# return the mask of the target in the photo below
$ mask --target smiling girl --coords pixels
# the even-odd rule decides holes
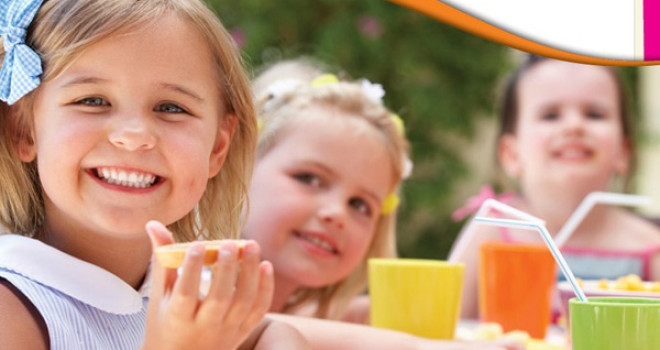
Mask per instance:
[[[151,261],[152,248],[173,242],[173,236],[182,241],[237,237],[240,211],[245,196],[257,134],[249,87],[238,53],[217,18],[198,0],[51,0],[3,1],[0,7],[0,28],[5,48],[0,53],[0,120],[3,132],[0,150],[0,223],[12,233],[0,235],[0,337],[3,349],[233,349],[239,346],[265,348],[274,334],[281,349],[305,345],[297,333],[287,326],[261,322],[272,298],[272,266],[261,261],[257,243],[247,242],[239,259],[235,242],[222,245],[209,294],[201,300],[198,294],[204,247],[200,244],[191,245],[180,275]]]
[[[617,180],[627,181],[634,163],[634,145],[633,132],[624,89],[616,70],[611,67],[587,65],[549,59],[537,56],[531,56],[512,75],[505,88],[500,111],[500,129],[497,148],[499,161],[507,176],[515,180],[519,192],[508,203],[546,221],[546,226],[551,234],[556,234],[587,194],[596,191],[611,191]],[[587,279],[614,278],[633,273],[647,280],[660,280],[660,232],[653,224],[622,208],[611,206],[595,206],[561,250],[575,276]],[[463,298],[463,317],[477,317],[477,268],[480,243],[489,240],[501,240],[511,242],[541,242],[539,236],[516,230],[501,230],[477,226],[478,232],[473,235],[459,236],[454,246],[467,247],[462,250],[452,250],[449,260],[466,262],[465,284]],[[457,243],[465,237],[473,237],[474,241]]]
[[[412,165],[401,119],[383,105],[383,88],[366,80],[348,81],[323,72],[319,63],[304,59],[278,62],[262,73],[254,81],[255,96],[259,106],[261,126],[254,174],[250,191],[250,211],[243,233],[244,237],[253,239],[261,244],[263,257],[274,264],[275,290],[269,316],[295,325],[316,349],[379,349],[383,350],[430,349],[454,349],[511,350],[524,348],[514,341],[489,342],[456,342],[416,337],[406,333],[366,326],[369,322],[369,298],[364,294],[367,282],[367,262],[370,257],[395,257],[395,224],[399,190],[403,179],[410,175]]]

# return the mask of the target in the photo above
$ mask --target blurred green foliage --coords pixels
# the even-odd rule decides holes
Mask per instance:
[[[335,67],[339,67],[354,78],[365,77],[384,86],[386,104],[403,118],[413,151],[414,168],[413,175],[405,184],[398,224],[399,250],[401,256],[445,258],[462,223],[453,223],[450,218],[452,190],[458,181],[469,177],[469,170],[458,151],[447,140],[447,134],[468,138],[473,137],[478,119],[493,117],[496,89],[503,75],[512,68],[511,49],[467,33],[410,10],[383,0],[321,0],[313,1],[291,0],[270,1],[260,0],[208,0],[242,49],[249,68],[256,68],[272,61],[304,55],[314,57]]]

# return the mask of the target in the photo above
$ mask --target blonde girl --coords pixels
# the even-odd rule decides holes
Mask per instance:
[[[368,322],[369,306],[368,297],[359,295],[366,289],[366,265],[369,257],[395,257],[395,218],[401,181],[411,172],[409,148],[400,119],[385,107],[382,100],[384,92],[381,86],[365,80],[345,81],[331,75],[319,64],[308,59],[279,62],[263,72],[254,81],[255,96],[260,109],[261,128],[254,175],[250,191],[250,213],[242,235],[260,243],[263,257],[274,263],[275,291],[270,311],[278,314],[271,316],[295,324],[317,349],[449,349],[504,349],[504,345],[489,343],[473,344],[422,339],[407,334],[336,321]],[[508,344],[508,349],[516,349],[517,344]]]
[[[259,84],[276,70],[292,68],[282,63],[255,80],[255,93],[259,102],[263,104],[260,115],[262,126],[257,152],[256,171],[251,196],[254,201],[251,218],[247,221],[244,235],[248,238],[254,238],[263,231],[256,229],[265,222],[265,215],[270,213],[262,191],[258,190],[259,186],[273,176],[268,170],[260,171],[264,166],[263,160],[271,160],[272,152],[302,129],[307,133],[329,134],[333,124],[346,124],[346,129],[353,131],[367,149],[383,148],[380,163],[371,161],[378,171],[373,175],[379,179],[368,178],[364,172],[369,165],[368,160],[376,158],[377,152],[365,156],[352,170],[364,177],[361,182],[351,183],[349,177],[326,177],[313,167],[305,167],[301,157],[300,174],[286,175],[299,182],[294,176],[309,177],[310,182],[320,182],[309,186],[328,187],[315,194],[318,199],[319,218],[322,222],[345,220],[336,224],[346,226],[342,232],[349,231],[355,227],[362,233],[363,249],[350,256],[352,262],[346,266],[337,264],[345,273],[330,274],[326,271],[324,276],[333,276],[301,285],[285,300],[276,292],[272,310],[290,312],[312,302],[314,316],[341,320],[351,300],[366,288],[366,262],[369,257],[395,256],[394,232],[398,186],[409,166],[408,145],[396,116],[386,109],[381,102],[382,94],[379,86],[364,81],[356,83],[335,81],[332,75],[321,76],[317,71],[312,77],[303,77],[304,72],[286,74],[287,80],[278,79],[263,92],[259,90]],[[358,155],[341,154],[334,148],[318,154],[302,155],[331,167],[334,160],[345,164]],[[336,204],[323,196],[333,190],[332,186],[339,188],[342,180],[348,185],[376,194],[375,198],[368,197],[353,188],[348,188],[338,196],[336,205],[346,207],[338,213],[324,211],[328,207]],[[317,241],[326,240],[328,244],[338,246],[339,242],[329,243],[332,238],[320,234],[315,236]],[[344,140],[338,140],[337,146],[348,143],[353,136],[349,130]],[[377,182],[382,176],[384,185],[376,189],[365,184]],[[271,243],[276,231],[271,231],[268,235],[271,240],[260,241],[264,245]],[[354,214],[355,208],[364,212],[362,218]],[[335,252],[335,256],[344,256],[346,252]],[[378,142],[370,146],[370,139],[374,139]],[[351,247],[345,247],[348,253],[352,253]],[[303,70],[312,66],[301,65]],[[327,235],[333,234],[330,226]],[[359,222],[364,217],[366,224]],[[278,251],[272,258],[281,255]]]
[[[11,1],[0,4],[0,28],[5,49],[0,52],[0,118],[3,133],[0,150],[0,223],[11,233],[0,235],[0,336],[4,348],[19,349],[164,349],[189,348],[234,349],[258,326],[271,301],[272,269],[268,262],[259,262],[259,247],[253,241],[245,246],[240,270],[236,244],[223,245],[209,295],[200,301],[198,294],[203,248],[199,243],[190,247],[181,274],[154,263],[150,270],[152,247],[179,241],[234,237],[239,230],[239,211],[245,201],[257,128],[248,84],[237,52],[219,20],[198,0],[47,0]],[[287,326],[273,325],[243,346],[266,346],[274,330],[284,330],[282,340],[288,339]]]

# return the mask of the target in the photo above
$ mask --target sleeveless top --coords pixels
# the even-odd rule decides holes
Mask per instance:
[[[651,260],[654,255],[660,252],[660,245],[652,245],[639,250],[623,250],[601,249],[582,247],[562,247],[561,251],[567,263],[576,277],[586,280],[601,279],[605,278],[612,280],[630,274],[641,276],[642,280],[649,281],[651,277]],[[461,220],[468,215],[476,213],[486,199],[492,198],[504,202],[514,197],[513,193],[507,193],[496,195],[490,186],[484,186],[478,195],[469,198],[464,206],[454,211],[452,218],[457,221]],[[500,227],[500,241],[512,243],[516,243],[508,229]],[[562,280],[566,279],[559,270],[557,279]],[[501,216],[501,214],[494,211],[492,216]]]
[[[34,239],[12,234],[0,234],[0,277],[13,285],[31,301],[46,322],[51,349],[73,350],[104,349],[112,350],[121,349],[139,349],[144,340],[149,283],[145,283],[139,292],[113,274],[99,267],[76,258]]]
[[[660,252],[660,244],[652,245],[640,250],[615,250],[588,248],[568,247],[562,248],[561,251],[567,263],[575,275],[575,276],[586,280],[603,279],[614,280],[625,275],[634,274],[641,277],[645,281],[651,280],[651,260],[656,253]],[[565,280],[564,276],[560,274],[560,280]]]

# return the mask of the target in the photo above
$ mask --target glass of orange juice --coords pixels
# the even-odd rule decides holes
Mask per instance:
[[[479,283],[479,306],[481,320],[485,322],[495,322],[500,324],[505,332],[517,330],[527,331],[532,338],[541,339],[545,337],[551,318],[551,309],[552,293],[557,277],[555,260],[545,245],[493,242],[485,242],[480,248]]]

